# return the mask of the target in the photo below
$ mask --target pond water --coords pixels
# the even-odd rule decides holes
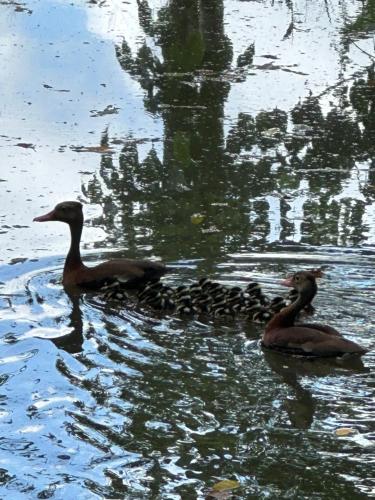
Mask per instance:
[[[0,258],[0,497],[16,499],[45,498],[83,499],[104,498],[199,499],[219,480],[238,480],[239,487],[228,494],[237,498],[360,499],[375,496],[374,451],[375,203],[375,1],[309,1],[172,0],[8,1],[0,3],[0,52],[3,63],[0,91],[0,233],[2,250]],[[264,326],[240,319],[182,318],[130,304],[105,303],[96,293],[67,293],[61,285],[62,266],[69,243],[68,228],[60,223],[33,224],[31,220],[67,198],[82,201],[86,218],[82,244],[85,261],[93,264],[114,256],[162,259],[175,268],[165,281],[176,286],[207,275],[223,283],[242,285],[257,279],[270,294],[280,292],[279,280],[297,269],[324,267],[316,304],[316,320],[339,328],[349,338],[370,349],[361,362],[305,361],[262,352],[258,343]],[[337,435],[341,428],[352,429],[347,435]]]

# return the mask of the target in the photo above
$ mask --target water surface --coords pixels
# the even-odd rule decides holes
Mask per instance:
[[[324,2],[173,1],[34,2],[0,4],[0,52],[4,67],[0,91],[1,104],[0,231],[2,246],[0,273],[1,496],[13,498],[149,498],[182,499],[204,498],[211,486],[222,479],[235,479],[241,486],[232,493],[239,498],[367,498],[374,495],[374,291],[375,287],[374,162],[375,127],[374,2]],[[316,318],[342,330],[348,337],[371,349],[361,362],[305,361],[262,352],[258,343],[263,326],[240,319],[182,318],[155,312],[132,303],[121,306],[104,302],[96,293],[69,294],[61,287],[61,273],[68,242],[68,228],[61,224],[32,224],[32,219],[66,198],[83,201],[86,221],[82,244],[86,262],[93,264],[114,256],[160,258],[176,268],[166,281],[178,285],[208,275],[222,282],[244,286],[250,280],[259,280],[269,294],[281,293],[280,279],[296,269],[322,266],[325,272],[316,301]],[[354,432],[340,438],[335,432],[348,427]]]

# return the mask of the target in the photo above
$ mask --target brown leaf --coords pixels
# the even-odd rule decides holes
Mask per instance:
[[[340,437],[342,437],[350,435],[355,433],[356,431],[355,429],[351,428],[347,428],[343,427],[343,428],[336,429],[335,434]]]
[[[51,86],[47,84],[43,84],[43,86],[44,88],[53,90],[57,92],[70,92],[70,90],[66,89],[56,89]]]
[[[114,150],[109,147],[105,145],[102,145],[98,146],[71,146],[71,149],[76,152],[85,152],[102,153],[113,154]]]
[[[16,146],[24,148],[29,148],[35,150],[35,145],[34,145],[31,143],[25,143],[19,142],[21,143],[17,143]]]
[[[120,108],[112,105],[108,105],[104,110],[99,111],[95,110],[91,110],[90,113],[91,113],[91,117],[99,117],[104,116],[110,114],[118,114]]]

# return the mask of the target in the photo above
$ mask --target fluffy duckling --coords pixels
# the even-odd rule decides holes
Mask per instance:
[[[275,296],[277,297],[273,297],[269,303],[268,308],[273,314],[275,314],[288,305],[284,297],[280,296]]]

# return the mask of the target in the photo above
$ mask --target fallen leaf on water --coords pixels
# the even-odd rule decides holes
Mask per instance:
[[[201,223],[202,223],[206,216],[204,214],[198,213],[196,213],[191,215],[191,221],[192,223],[197,225]]]
[[[53,87],[47,84],[43,84],[43,86],[44,88],[53,90],[57,92],[70,92],[70,90],[66,89],[56,89]]]
[[[111,155],[115,151],[107,146],[86,146],[88,147],[82,146],[71,146],[71,149],[76,152],[84,152],[103,153],[110,153]]]
[[[336,435],[341,437],[343,436],[347,436],[355,433],[356,432],[355,429],[351,428],[338,428],[340,429],[336,429],[335,433]]]
[[[35,145],[34,145],[31,143],[25,143],[19,142],[21,143],[17,143],[16,146],[24,148],[29,148],[35,150]]]
[[[274,59],[275,60],[279,58],[279,57],[274,55],[268,54],[265,54],[261,55],[261,57],[270,59]]]
[[[110,114],[117,114],[120,108],[112,105],[108,105],[105,109],[100,111],[96,110],[91,110],[90,113],[91,113],[91,117],[98,117]]]
[[[238,481],[234,480],[222,480],[215,484],[212,488],[212,490],[222,492],[220,491],[232,490],[237,488],[241,485]]]
[[[222,480],[215,484],[207,493],[206,499],[211,499],[213,498],[219,500],[224,500],[229,498],[232,494],[232,490],[236,489],[240,487],[240,483],[235,480]]]
[[[23,263],[27,261],[29,259],[25,258],[21,258],[22,257],[18,258],[15,258],[11,259],[10,264],[11,265],[17,264],[19,263]]]

